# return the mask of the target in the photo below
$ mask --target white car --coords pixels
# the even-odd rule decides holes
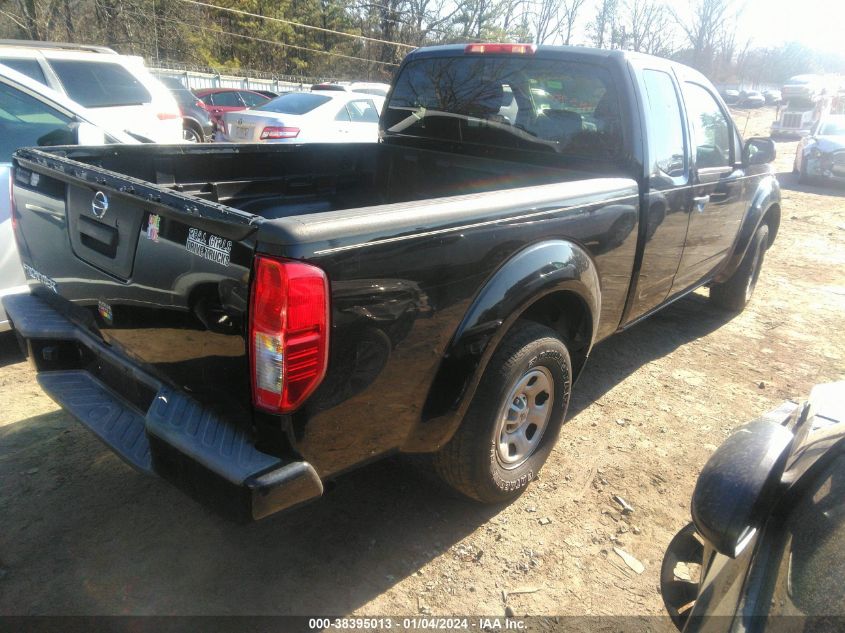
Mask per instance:
[[[133,138],[118,131],[113,131],[97,117],[97,113],[88,111],[69,99],[22,74],[0,64],[0,297],[26,290],[25,279],[12,230],[10,193],[10,171],[12,153],[20,147],[71,144],[136,143]],[[7,330],[10,326],[0,303],[0,331]]]
[[[20,72],[58,92],[87,108],[96,110],[101,120],[106,122],[111,129],[123,130],[158,143],[182,143],[182,116],[177,103],[166,87],[153,77],[144,65],[142,57],[120,55],[109,48],[71,44],[9,40],[0,40],[0,63]]]
[[[328,142],[377,142],[379,116],[384,103],[384,97],[341,91],[326,91],[322,92],[297,92],[285,94],[253,109],[225,113],[218,140],[222,142],[252,143],[261,142],[291,143]]]

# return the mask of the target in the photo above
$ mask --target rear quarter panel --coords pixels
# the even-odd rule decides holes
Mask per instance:
[[[292,427],[296,448],[325,477],[394,450],[435,451],[454,431],[459,405],[471,398],[471,392],[463,392],[444,415],[428,418],[423,410],[433,382],[464,318],[499,270],[531,246],[560,239],[586,254],[581,268],[594,267],[601,287],[600,314],[595,315],[597,339],[608,335],[617,329],[631,277],[637,240],[638,188],[634,181],[623,179],[598,179],[355,210],[351,213],[326,213],[317,218],[291,218],[263,224],[256,237],[258,249],[312,262],[327,271],[332,290],[331,358],[327,378],[302,411],[294,415]],[[511,313],[504,328],[486,341],[493,346],[516,315]],[[615,232],[608,229],[623,221],[625,230]],[[585,273],[572,263],[572,277]],[[518,278],[506,292],[520,290]],[[537,272],[525,269],[526,278]]]

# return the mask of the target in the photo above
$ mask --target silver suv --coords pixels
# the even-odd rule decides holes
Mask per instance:
[[[182,117],[177,103],[167,89],[148,72],[141,57],[120,55],[111,49],[104,47],[34,41],[0,40],[0,63],[32,78],[87,108],[95,110],[101,120],[107,122],[111,129],[123,130],[158,143],[178,143],[182,141]]]

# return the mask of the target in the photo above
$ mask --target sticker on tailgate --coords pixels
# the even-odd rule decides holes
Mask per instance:
[[[37,281],[57,294],[56,282],[50,278],[36,270],[24,262],[23,267],[26,276]]]
[[[202,230],[190,227],[186,244],[186,249],[191,253],[202,258],[225,266],[229,266],[232,246],[232,241],[206,232]]]

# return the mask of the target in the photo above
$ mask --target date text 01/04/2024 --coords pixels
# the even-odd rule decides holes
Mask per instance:
[[[525,630],[526,624],[524,620],[518,618],[480,617],[471,618],[463,617],[407,617],[401,618],[367,617],[362,618],[310,618],[308,622],[309,629],[314,630],[400,630],[483,630],[487,631],[504,630]]]

